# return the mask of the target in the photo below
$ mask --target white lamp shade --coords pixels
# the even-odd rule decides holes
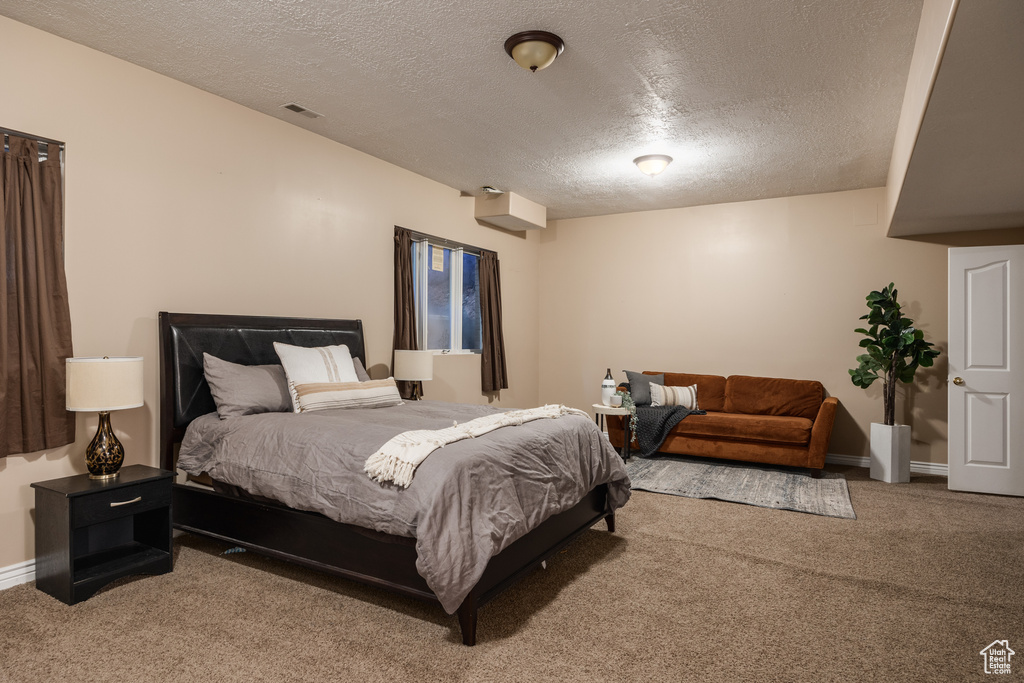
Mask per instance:
[[[73,411],[101,412],[141,407],[144,403],[143,390],[143,357],[81,357],[66,359],[66,410]]]
[[[428,351],[396,350],[393,375],[396,380],[407,381],[420,381],[432,379],[433,357],[433,352]]]
[[[662,172],[672,161],[672,157],[665,155],[655,154],[640,156],[633,161],[641,171],[649,176],[653,176]]]

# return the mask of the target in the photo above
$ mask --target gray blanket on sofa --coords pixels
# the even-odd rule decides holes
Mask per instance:
[[[638,457],[648,457],[658,451],[670,431],[685,417],[692,414],[704,415],[707,411],[699,410],[690,410],[681,406],[655,406],[641,405],[636,407],[637,422],[636,427],[636,439],[639,449]]]

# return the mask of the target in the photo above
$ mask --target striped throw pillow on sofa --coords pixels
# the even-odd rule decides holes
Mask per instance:
[[[393,377],[382,380],[371,380],[363,382],[327,382],[298,384],[294,386],[297,399],[298,412],[307,412],[330,409],[365,408],[376,408],[400,405],[403,403]]]
[[[673,406],[678,405],[691,410],[698,410],[697,397],[697,385],[683,386],[664,386],[651,383],[651,406]]]

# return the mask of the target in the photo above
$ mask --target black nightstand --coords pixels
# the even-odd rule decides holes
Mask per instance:
[[[162,574],[172,571],[172,538],[171,513],[172,473],[147,466],[133,465],[121,469],[117,478],[112,480],[92,480],[86,474],[31,484],[35,492],[36,587],[69,605],[89,598],[98,590],[115,579],[134,574]]]

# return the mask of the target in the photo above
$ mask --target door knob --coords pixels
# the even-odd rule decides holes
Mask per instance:
[[[964,380],[960,377],[955,377],[953,380],[954,385],[958,386],[962,386],[964,384]]]

